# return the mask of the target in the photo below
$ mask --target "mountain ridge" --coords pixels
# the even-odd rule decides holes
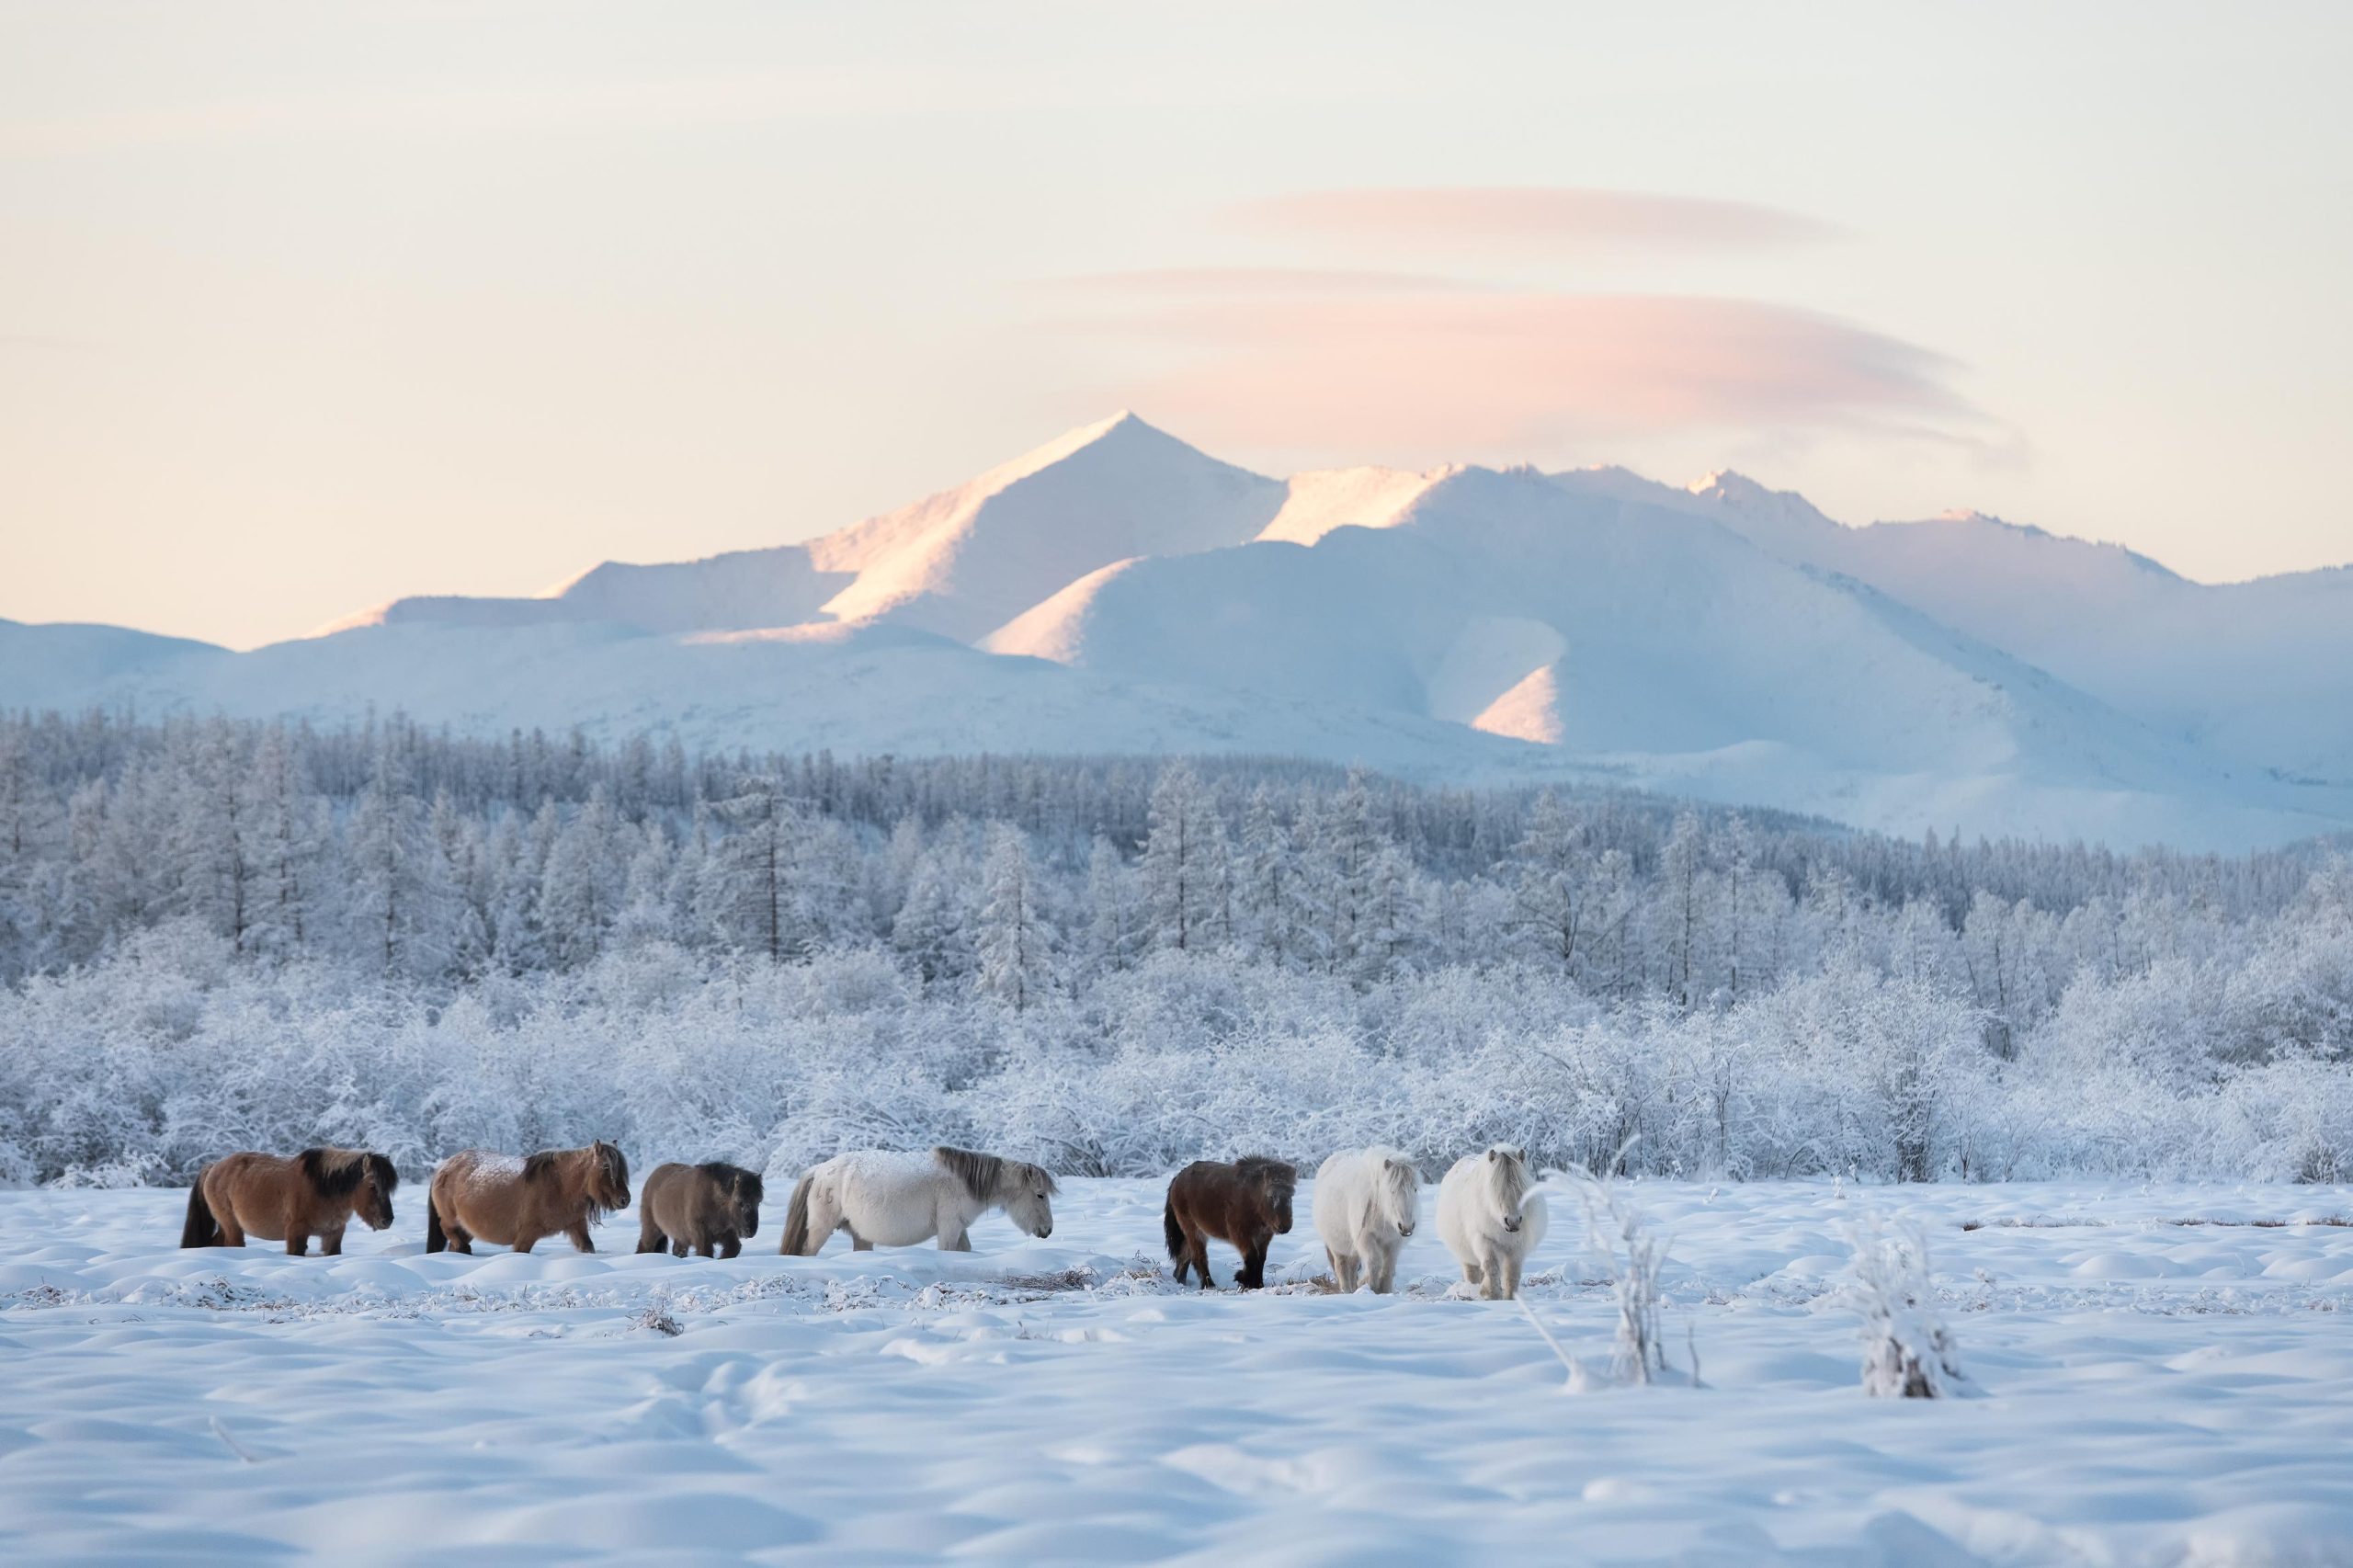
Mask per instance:
[[[2143,557],[1980,517],[1853,528],[1729,469],[1678,488],[1620,469],[1337,468],[1274,480],[1222,461],[1126,413],[1066,433],[961,484],[807,541],[668,563],[600,562],[528,598],[400,598],[314,636],[241,654],[115,629],[0,627],[0,702],[55,707],[97,701],[327,719],[371,700],[455,726],[654,727],[714,744],[875,750],[1289,751],[1436,778],[1576,778],[1821,814],[1867,826],[2224,846],[2281,841],[2353,822],[2353,738],[2310,707],[2343,683],[2325,665],[2353,572],[2215,587],[2155,570],[2118,574]],[[2224,646],[2186,676],[2181,651],[2143,646],[2189,631]],[[2010,579],[2024,551],[2048,577]]]

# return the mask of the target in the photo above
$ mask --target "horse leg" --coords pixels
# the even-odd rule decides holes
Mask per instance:
[[[217,1244],[228,1247],[243,1247],[245,1244],[245,1233],[231,1204],[225,1203],[212,1206],[221,1238]]]
[[[1375,1249],[1370,1259],[1370,1281],[1371,1290],[1377,1294],[1390,1294],[1393,1289],[1398,1253],[1394,1248]]]
[[[673,1256],[682,1258],[688,1255],[689,1244],[683,1236],[669,1242],[667,1249]]]
[[[847,1230],[852,1236],[854,1250],[870,1250],[858,1242],[855,1229],[847,1224],[844,1208],[831,1179],[818,1179],[813,1183],[808,1198],[808,1253],[814,1255],[837,1230]]]
[[[1512,1299],[1518,1296],[1524,1261],[1523,1255],[1515,1253],[1506,1255],[1504,1261],[1505,1272],[1505,1281],[1502,1294],[1505,1299]]]
[[[742,1249],[742,1243],[739,1236],[731,1233],[720,1243],[718,1256],[722,1258],[731,1259],[739,1256]]]
[[[715,1257],[716,1252],[715,1244],[707,1231],[702,1237],[696,1242],[693,1250],[696,1256],[706,1258]]]
[[[943,1251],[969,1252],[972,1251],[967,1231],[951,1217],[941,1227],[938,1233],[938,1249]]]
[[[595,1246],[585,1219],[576,1221],[567,1228],[566,1234],[580,1253],[595,1253]]]
[[[1264,1289],[1267,1254],[1271,1243],[1271,1236],[1259,1236],[1253,1238],[1245,1255],[1240,1282],[1247,1289]]]
[[[849,1231],[854,1252],[866,1252],[873,1250],[874,1244],[870,1240],[860,1235],[854,1229]]]
[[[1210,1270],[1206,1235],[1203,1232],[1188,1227],[1187,1237],[1193,1265],[1197,1271],[1200,1288],[1204,1290],[1214,1289],[1215,1283]]]
[[[656,1223],[649,1206],[641,1215],[641,1233],[636,1249],[638,1254],[657,1253],[665,1250],[668,1244],[667,1237]]]
[[[448,1250],[465,1256],[472,1256],[472,1233],[456,1225],[449,1225],[444,1228]]]
[[[285,1242],[285,1247],[289,1256],[301,1256],[306,1255],[309,1238],[307,1233],[299,1230],[290,1228]]]
[[[1463,1261],[1461,1266],[1465,1282],[1474,1287],[1483,1287],[1482,1270],[1477,1263]]]
[[[518,1254],[529,1254],[540,1238],[540,1233],[528,1231],[517,1230],[511,1250]]]
[[[1503,1281],[1504,1262],[1499,1250],[1490,1247],[1484,1254],[1482,1267],[1483,1278],[1481,1299],[1491,1300],[1504,1299]]]
[[[344,1233],[343,1227],[320,1233],[321,1250],[323,1256],[334,1256],[341,1255]]]

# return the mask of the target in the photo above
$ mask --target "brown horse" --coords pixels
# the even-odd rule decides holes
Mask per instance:
[[[681,1258],[691,1250],[700,1256],[738,1256],[744,1240],[756,1235],[765,1185],[759,1174],[731,1165],[714,1162],[693,1165],[671,1163],[655,1167],[641,1187],[641,1236],[637,1251],[642,1254],[667,1249]]]
[[[1188,1165],[1171,1181],[1164,1213],[1165,1236],[1177,1282],[1185,1281],[1188,1265],[1198,1270],[1201,1289],[1212,1289],[1206,1244],[1211,1235],[1225,1241],[1243,1255],[1235,1282],[1243,1289],[1263,1288],[1267,1254],[1273,1236],[1291,1231],[1296,1166],[1264,1156],[1246,1156],[1233,1164],[1199,1160]]]
[[[317,1147],[288,1159],[248,1151],[232,1154],[203,1167],[190,1190],[181,1246],[244,1246],[246,1236],[284,1241],[289,1255],[304,1256],[311,1236],[320,1238],[323,1255],[339,1255],[347,1224],[355,1214],[372,1229],[382,1231],[394,1221],[391,1196],[398,1184],[398,1174],[386,1155],[370,1152]]]
[[[472,1253],[474,1239],[508,1245],[526,1254],[545,1235],[565,1233],[580,1252],[594,1252],[589,1224],[631,1203],[628,1165],[619,1148],[600,1141],[582,1149],[543,1152],[521,1157],[477,1150],[454,1154],[439,1165],[430,1185],[426,1250]]]

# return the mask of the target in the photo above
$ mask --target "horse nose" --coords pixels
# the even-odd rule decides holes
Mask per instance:
[[[1052,1224],[1048,1221],[1038,1233],[1040,1239],[1050,1237],[1052,1233]]]
[[[1507,1233],[1516,1233],[1520,1230],[1522,1221],[1519,1218],[1506,1218],[1504,1223]]]
[[[1411,1223],[1404,1223],[1399,1226],[1400,1236],[1410,1237],[1415,1233],[1415,1225]]]

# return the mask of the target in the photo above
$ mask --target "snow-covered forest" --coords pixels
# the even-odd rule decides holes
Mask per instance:
[[[1436,1160],[1507,1136],[1538,1157],[1712,1178],[1831,1174],[1879,1180],[2126,1173],[2339,1179],[2353,1167],[2353,865],[2322,846],[2232,858],[1926,837],[1917,843],[1628,795],[1422,789],[1287,761],[689,756],[674,743],[429,734],[397,718],[333,732],[215,720],[150,723],[100,712],[0,719],[0,1180],[178,1180],[227,1148],[342,1141],[387,1150],[411,1173],[465,1144],[522,1149],[611,1137],[642,1160],[686,1154],[787,1166],[847,1144],[971,1142],[1080,1174],[1141,1174],[1250,1148],[1303,1159],[1378,1138]]]

